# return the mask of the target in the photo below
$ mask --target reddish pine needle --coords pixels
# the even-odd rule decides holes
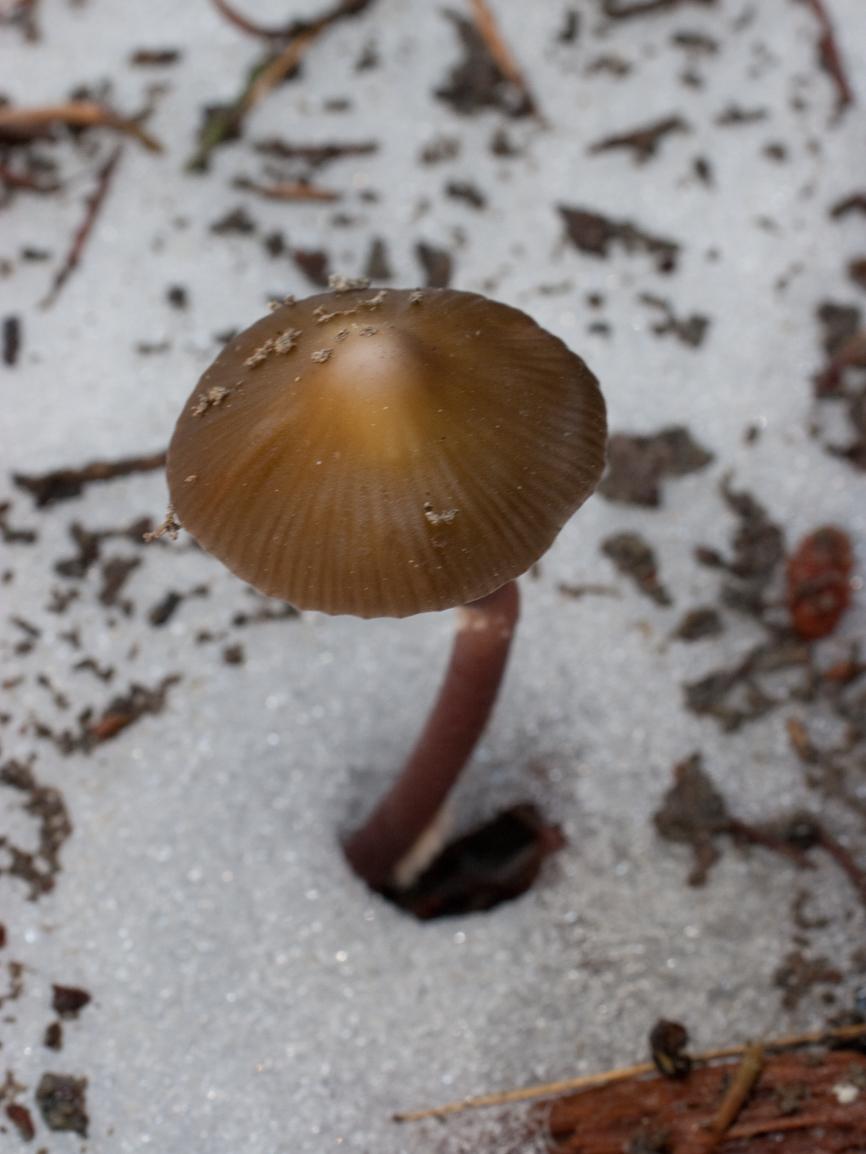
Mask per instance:
[[[854,98],[838,47],[832,22],[825,6],[823,0],[806,0],[818,20],[820,31],[818,49],[821,66],[831,76],[837,91],[837,112],[841,112],[846,107],[853,102]]]

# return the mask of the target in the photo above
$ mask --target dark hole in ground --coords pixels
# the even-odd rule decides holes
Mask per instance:
[[[405,889],[388,886],[381,891],[384,897],[421,920],[485,911],[525,893],[535,881],[544,859],[565,845],[565,839],[557,826],[547,824],[532,804],[519,804],[501,813],[489,822],[447,846],[411,886]]]

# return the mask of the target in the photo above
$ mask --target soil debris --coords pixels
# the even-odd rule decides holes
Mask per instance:
[[[630,150],[635,164],[642,165],[654,156],[665,137],[673,133],[685,133],[690,131],[690,126],[680,116],[669,116],[622,134],[611,135],[589,146],[588,151],[591,155],[621,149]]]
[[[654,814],[653,821],[660,836],[669,841],[691,845],[694,853],[694,866],[688,878],[689,886],[701,886],[706,883],[708,871],[720,855],[713,839],[729,830],[730,820],[725,801],[703,769],[701,753],[696,753],[674,768],[674,784],[665,796],[661,809]]]
[[[478,210],[484,209],[487,204],[487,198],[473,183],[466,181],[452,181],[445,186],[445,194],[452,199],[461,200],[470,206]]]
[[[41,475],[12,474],[16,486],[34,496],[38,508],[63,500],[79,496],[85,485],[139,472],[145,472],[164,467],[167,454],[163,452],[143,457],[125,458],[112,462],[104,461],[93,462],[79,469],[60,469]]]
[[[391,281],[394,275],[390,264],[386,242],[382,238],[374,237],[371,244],[364,271],[367,278],[372,282]]]
[[[45,1072],[40,1080],[35,1093],[36,1100],[47,1126],[54,1131],[72,1131],[86,1139],[89,1120],[86,1110],[86,1098],[87,1078],[82,1078]]]
[[[784,991],[782,999],[783,1008],[790,1011],[796,1009],[802,999],[814,984],[840,984],[844,977],[840,971],[830,966],[829,960],[823,956],[809,960],[800,951],[792,951],[774,973],[773,984]]]
[[[63,1029],[60,1021],[54,1021],[47,1026],[43,1037],[43,1047],[57,1051],[61,1050],[63,1046]]]
[[[673,10],[681,6],[713,7],[717,0],[602,0],[602,10],[605,16],[612,20],[629,19]]]
[[[27,799],[23,806],[24,811],[39,820],[39,846],[35,852],[24,851],[4,837],[0,837],[0,847],[9,855],[10,861],[0,872],[22,879],[29,887],[28,900],[33,901],[54,889],[56,876],[61,868],[59,854],[63,844],[74,830],[61,792],[53,787],[40,785],[32,772],[31,763],[26,764],[11,759],[0,767],[0,783],[25,794]]]
[[[866,192],[856,192],[835,203],[828,211],[831,219],[839,219],[853,212],[859,212],[866,215]]]
[[[483,826],[447,846],[410,888],[385,887],[382,892],[387,899],[422,920],[488,910],[503,902],[519,897],[532,886],[545,858],[561,848],[566,843],[558,827],[547,824],[532,804],[521,804],[508,809]]]
[[[205,585],[198,585],[185,594],[172,590],[168,591],[161,601],[154,605],[148,613],[148,621],[152,626],[160,627],[168,623],[178,607],[187,599],[193,597],[205,597],[209,595],[209,587]]]
[[[8,524],[8,513],[12,506],[10,501],[0,503],[0,539],[7,544],[31,544],[36,542],[38,538],[38,531],[31,529],[16,529]]]
[[[609,438],[607,450],[607,469],[598,487],[598,492],[608,500],[657,508],[661,503],[661,481],[665,476],[678,477],[703,469],[714,460],[714,455],[694,440],[688,429],[682,426],[672,426],[651,435],[643,436],[615,433]]]
[[[219,236],[234,235],[250,235],[256,232],[258,226],[243,206],[238,206],[210,225],[210,231]]]
[[[81,1009],[90,1003],[92,996],[89,992],[81,988],[64,986],[53,984],[53,990],[52,1007],[59,1017],[66,1020],[76,1019]]]
[[[310,282],[318,287],[325,288],[329,287],[330,269],[330,257],[327,251],[319,250],[292,249],[290,255],[296,265],[304,274]]]
[[[100,602],[106,606],[119,606],[128,616],[132,611],[132,601],[119,601],[119,595],[131,573],[141,564],[141,558],[116,556],[108,560],[102,567],[103,584],[98,596]]]
[[[645,252],[654,258],[659,273],[672,273],[676,268],[680,247],[679,243],[655,236],[641,229],[628,220],[617,221],[590,210],[557,206],[565,225],[568,237],[580,251],[604,258],[609,257],[611,246],[615,243],[620,244],[627,253]]]
[[[645,304],[662,312],[662,318],[651,326],[652,332],[658,336],[671,334],[689,347],[698,348],[703,342],[710,324],[710,319],[702,314],[692,314],[684,319],[677,318],[669,302],[662,298],[652,294],[642,293],[639,299]]]
[[[160,67],[169,66],[179,62],[183,53],[177,49],[137,49],[130,55],[129,62],[132,66],[145,67]]]
[[[450,283],[453,271],[453,259],[447,251],[438,249],[423,242],[419,242],[415,249],[416,256],[425,273],[425,287],[442,288],[447,288]]]
[[[21,337],[22,327],[20,318],[14,315],[3,318],[2,331],[2,357],[4,364],[10,367],[15,366],[18,360],[21,348]]]
[[[618,571],[632,578],[640,591],[651,598],[660,606],[672,605],[671,595],[658,579],[657,565],[654,550],[639,534],[632,532],[622,532],[604,540],[601,545],[601,551],[612,560]]]
[[[487,108],[494,108],[514,118],[530,115],[535,111],[531,97],[503,71],[476,23],[447,8],[443,13],[454,25],[459,37],[464,54],[463,58],[452,70],[447,84],[433,92],[437,98],[446,102],[460,115],[471,115]]]
[[[715,123],[720,126],[733,126],[754,123],[766,119],[769,114],[765,108],[745,109],[735,104],[731,104],[716,117]]]
[[[77,752],[89,753],[96,745],[113,738],[124,729],[146,714],[159,714],[165,706],[168,689],[182,679],[178,673],[167,676],[152,689],[133,682],[127,694],[115,697],[106,708],[98,720],[93,722],[93,708],[84,709],[78,718],[78,733],[68,729],[58,732],[34,718],[31,724],[36,736],[52,742],[62,755],[67,756]]]

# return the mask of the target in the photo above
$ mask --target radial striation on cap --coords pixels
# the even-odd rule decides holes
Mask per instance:
[[[184,527],[237,575],[272,597],[332,614],[401,617],[462,604],[482,597],[523,572],[550,546],[562,526],[593,490],[603,470],[606,429],[604,403],[595,378],[578,356],[522,312],[470,292],[430,290],[326,293],[280,307],[232,341],[200,380],[177,422],[167,460],[172,506]]]

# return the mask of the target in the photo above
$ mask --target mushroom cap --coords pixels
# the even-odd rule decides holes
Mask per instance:
[[[594,489],[604,467],[605,407],[596,379],[578,356],[520,311],[473,293],[428,289],[332,292],[283,305],[233,339],[203,376],[183,409],[170,444],[167,469],[172,505],[179,519],[200,544],[246,581],[270,596],[325,613],[399,617],[456,606],[487,595],[527,569],[549,547],[563,525]]]

